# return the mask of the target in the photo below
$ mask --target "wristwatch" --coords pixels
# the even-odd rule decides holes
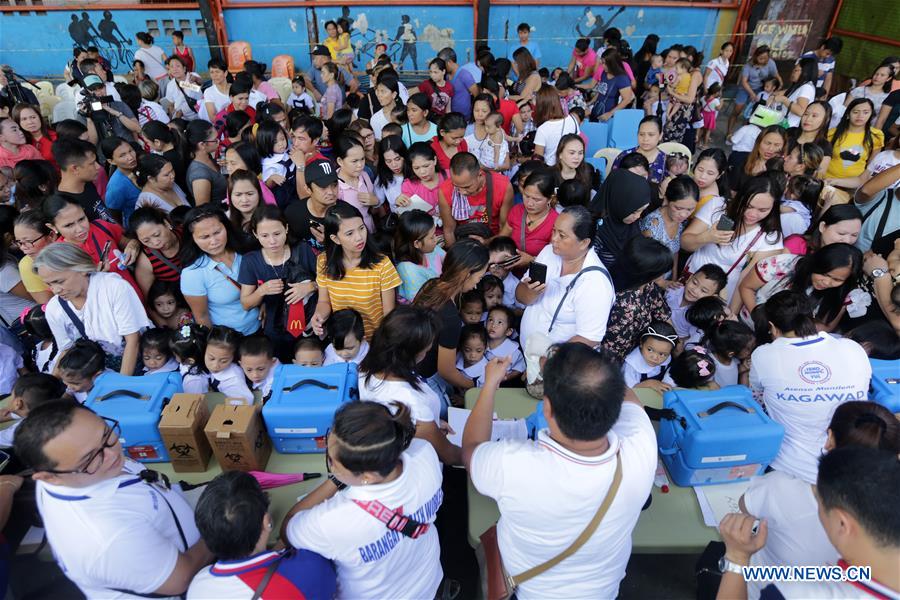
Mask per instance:
[[[874,279],[878,279],[886,275],[887,271],[883,269],[879,268],[876,268],[871,271],[871,277]]]
[[[743,571],[742,570],[743,566],[735,563],[723,556],[719,561],[718,565],[719,569],[723,574],[729,572],[742,575]]]
[[[339,492],[349,487],[347,485],[339,480],[331,473],[328,478],[337,488]]]

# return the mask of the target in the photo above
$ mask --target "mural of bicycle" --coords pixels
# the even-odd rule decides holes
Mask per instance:
[[[68,32],[75,45],[84,48],[91,46],[96,46],[104,58],[108,61],[113,70],[119,68],[130,69],[134,60],[134,52],[130,47],[133,43],[131,39],[121,32],[110,11],[103,11],[103,17],[96,26],[92,23],[89,13],[85,11],[78,14],[72,12]]]

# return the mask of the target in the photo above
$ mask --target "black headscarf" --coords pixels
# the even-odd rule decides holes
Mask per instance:
[[[591,209],[598,221],[594,242],[594,248],[607,269],[613,269],[629,239],[640,234],[639,223],[625,224],[623,219],[651,202],[651,189],[648,180],[623,168],[612,171],[591,203]]]

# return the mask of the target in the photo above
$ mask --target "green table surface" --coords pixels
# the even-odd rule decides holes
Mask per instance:
[[[654,485],[652,492],[653,499],[650,507],[642,512],[633,534],[633,551],[637,553],[700,553],[710,541],[720,539],[717,530],[704,524],[700,508],[694,492],[691,488],[675,486],[670,480],[669,493],[664,493]],[[469,542],[474,546],[478,544],[480,535],[498,520],[499,514],[495,501],[477,492],[469,479],[468,488],[469,518]],[[503,389],[498,390],[495,400],[495,412],[499,418],[513,418],[526,417],[533,412],[537,401],[526,393],[524,389]],[[656,392],[639,388],[635,390],[641,402],[648,406],[662,408],[662,396]],[[466,408],[473,408],[480,390],[472,389],[465,395]]]

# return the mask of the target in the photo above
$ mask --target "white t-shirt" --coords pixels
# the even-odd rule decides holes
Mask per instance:
[[[815,86],[811,83],[805,83],[788,96],[788,100],[791,102],[795,102],[800,98],[804,98],[811,102],[815,101]],[[795,127],[800,125],[801,116],[793,113],[786,113],[787,122],[790,127]]]
[[[223,109],[230,104],[231,100],[227,92],[223,93],[213,84],[203,92],[203,108],[200,113],[202,119],[208,121],[212,121],[209,117],[205,104],[210,103],[214,105],[213,116],[217,114]]]
[[[155,120],[167,125],[170,121],[170,118],[161,105],[156,102],[142,99],[140,107],[138,108],[137,115],[141,126],[145,126],[147,122]]]
[[[576,134],[580,133],[580,127],[576,118],[571,116],[566,116],[565,118],[548,121],[543,123],[537,128],[535,136],[535,145],[544,147],[544,151],[543,155],[545,164],[549,166],[554,166],[558,160],[556,156],[558,145],[563,135],[572,133]]]
[[[705,264],[712,263],[717,265],[727,272],[743,253],[742,261],[728,275],[728,281],[725,292],[725,302],[730,302],[740,277],[742,269],[747,263],[747,254],[783,249],[782,237],[775,233],[763,234],[752,245],[746,255],[745,253],[760,229],[756,226],[726,245],[708,243],[698,249],[690,258],[687,264],[690,271],[694,272]],[[720,197],[715,197],[703,205],[696,213],[694,218],[704,223],[710,228],[716,225],[721,217],[725,214],[725,201]]]
[[[644,358],[640,351],[640,347],[636,347],[625,357],[622,367],[622,371],[626,386],[632,388],[643,380],[650,379],[660,379],[660,375],[666,372],[671,361],[671,357],[666,360],[662,365],[656,366],[650,365]]]
[[[525,372],[525,366],[524,356],[518,343],[511,339],[505,338],[497,348],[491,349],[488,345],[485,352],[485,358],[489,361],[496,357],[500,358],[510,356],[511,358],[511,364],[507,371],[514,371]]]
[[[216,373],[210,373],[210,387],[216,389],[228,398],[235,399],[243,399],[249,404],[254,403],[254,395],[247,385],[244,373],[240,366],[236,363],[231,363],[228,367]]]
[[[750,124],[741,127],[731,136],[732,144],[732,151],[741,152],[751,152],[757,138],[761,132],[760,127]]]
[[[164,63],[164,51],[159,47],[154,45],[148,48],[140,48],[134,52],[134,59],[141,60],[144,64],[146,74],[151,78],[157,81],[167,75],[167,70]]]
[[[370,117],[370,123],[377,140],[381,141],[381,133],[383,128],[389,121],[389,117],[385,115],[383,110],[378,110]]]
[[[15,431],[22,422],[21,418],[13,413],[9,414],[15,421],[4,429],[0,430],[0,447],[5,448],[10,448],[13,446]]]
[[[100,344],[106,351],[120,357],[124,350],[124,336],[153,326],[147,316],[143,305],[131,285],[116,273],[99,272],[91,274],[85,303],[80,311],[69,302],[70,307],[83,323],[88,338]],[[64,350],[81,337],[77,329],[60,304],[58,296],[54,296],[48,303],[46,309],[46,318],[60,351]]]
[[[714,83],[724,84],[724,80],[730,67],[729,61],[720,56],[719,56],[707,63],[707,67],[710,71],[704,87],[708,88]]]
[[[666,300],[671,312],[671,321],[679,338],[688,337],[691,333],[693,326],[686,320],[686,313],[691,305],[682,306],[682,302],[684,297],[684,286],[675,288],[671,288],[666,291]]]
[[[554,314],[565,294],[566,287],[576,277],[575,273],[561,277],[562,259],[554,253],[551,245],[547,245],[539,254],[535,261],[547,265],[547,278],[545,291],[535,303],[525,308],[520,327],[520,338],[525,345],[532,333],[542,333],[548,336],[553,343],[562,343],[577,335],[599,342],[605,336],[608,316],[616,294],[609,277],[599,271],[584,272],[566,297],[552,330],[548,331]],[[604,266],[592,248],[587,252],[582,269],[592,266]]]
[[[72,488],[37,481],[36,500],[53,553],[62,570],[88,598],[137,598],[131,594],[113,591],[113,587],[143,594],[152,593],[166,581],[173,571],[179,556],[200,539],[191,507],[179,491],[134,481],[144,466],[126,458],[121,475],[88,487]],[[184,533],[188,548],[184,544],[169,505],[173,510]]]
[[[732,358],[730,364],[721,363],[715,355],[711,353],[710,356],[715,364],[716,370],[714,376],[714,380],[720,387],[724,387],[738,384],[740,361],[736,358]]]
[[[179,90],[179,83],[175,79],[171,79],[166,87],[165,99],[173,105],[173,112],[178,111],[182,111],[182,117],[187,120],[195,120],[206,112],[202,100],[203,96],[201,92],[183,88]],[[195,112],[192,108],[188,106],[185,96],[190,99],[197,100],[198,108],[199,112]],[[186,82],[190,84],[190,77],[196,73],[189,73],[185,81],[179,82],[183,85]]]
[[[10,292],[22,281],[17,263],[11,260],[7,260],[0,268],[0,317],[2,321],[0,324],[5,326],[11,323],[17,319],[24,309],[33,307],[36,303],[32,300],[20,297]]]
[[[780,216],[782,231],[784,238],[794,234],[802,234],[806,232],[811,222],[812,216],[808,206],[797,200],[782,199],[782,206],[793,209],[793,212],[782,212]]]
[[[393,401],[400,402],[409,407],[412,419],[415,423],[422,422],[437,422],[440,414],[441,402],[436,393],[424,381],[420,381],[418,391],[404,381],[383,380],[375,376],[368,377],[364,374],[359,375],[359,388],[360,400],[377,402],[389,407]]]
[[[600,456],[591,457],[575,454],[552,439],[546,429],[540,431],[536,441],[504,440],[479,444],[472,457],[470,475],[474,486],[479,492],[495,499],[499,507],[498,542],[505,567],[510,575],[517,575],[557,555],[582,533],[607,493],[615,471],[617,451],[622,455],[622,480],[617,494],[596,532],[576,553],[546,572],[522,584],[516,591],[518,598],[615,598],[631,552],[633,529],[650,492],[657,463],[656,435],[646,414],[638,404],[626,402],[616,423],[608,435],[609,449]]]
[[[749,514],[768,521],[768,536],[765,546],[751,557],[751,566],[792,565],[826,565],[836,563],[839,557],[837,550],[832,546],[818,517],[818,506],[810,484],[783,472],[775,471],[754,479],[744,495],[744,504]],[[748,585],[748,598],[758,598],[760,591],[767,583],[750,581]]]
[[[352,599],[371,598],[433,598],[443,577],[438,536],[433,524],[443,498],[441,465],[431,444],[421,439],[414,439],[402,456],[403,470],[400,476],[392,482],[363,486],[352,486],[310,509],[298,513],[287,524],[287,540],[294,547],[309,549],[333,560],[336,566],[338,579],[338,598]],[[376,501],[391,509],[403,507],[403,514],[430,526],[424,534],[415,539],[387,529],[385,524],[354,502]]]
[[[900,151],[890,150],[885,150],[880,152],[872,159],[867,168],[869,175],[874,176],[900,163]],[[892,184],[887,187],[890,189],[896,189],[900,184],[900,178]]]
[[[848,401],[863,401],[867,399],[872,367],[863,348],[855,341],[835,338],[826,333],[821,332],[808,338],[779,338],[754,350],[750,375],[750,387],[757,393],[762,393],[768,414],[785,428],[785,435],[779,453],[771,464],[774,469],[795,475],[810,483],[815,482],[818,468],[818,460],[827,437],[827,429],[834,410],[841,404]]]

